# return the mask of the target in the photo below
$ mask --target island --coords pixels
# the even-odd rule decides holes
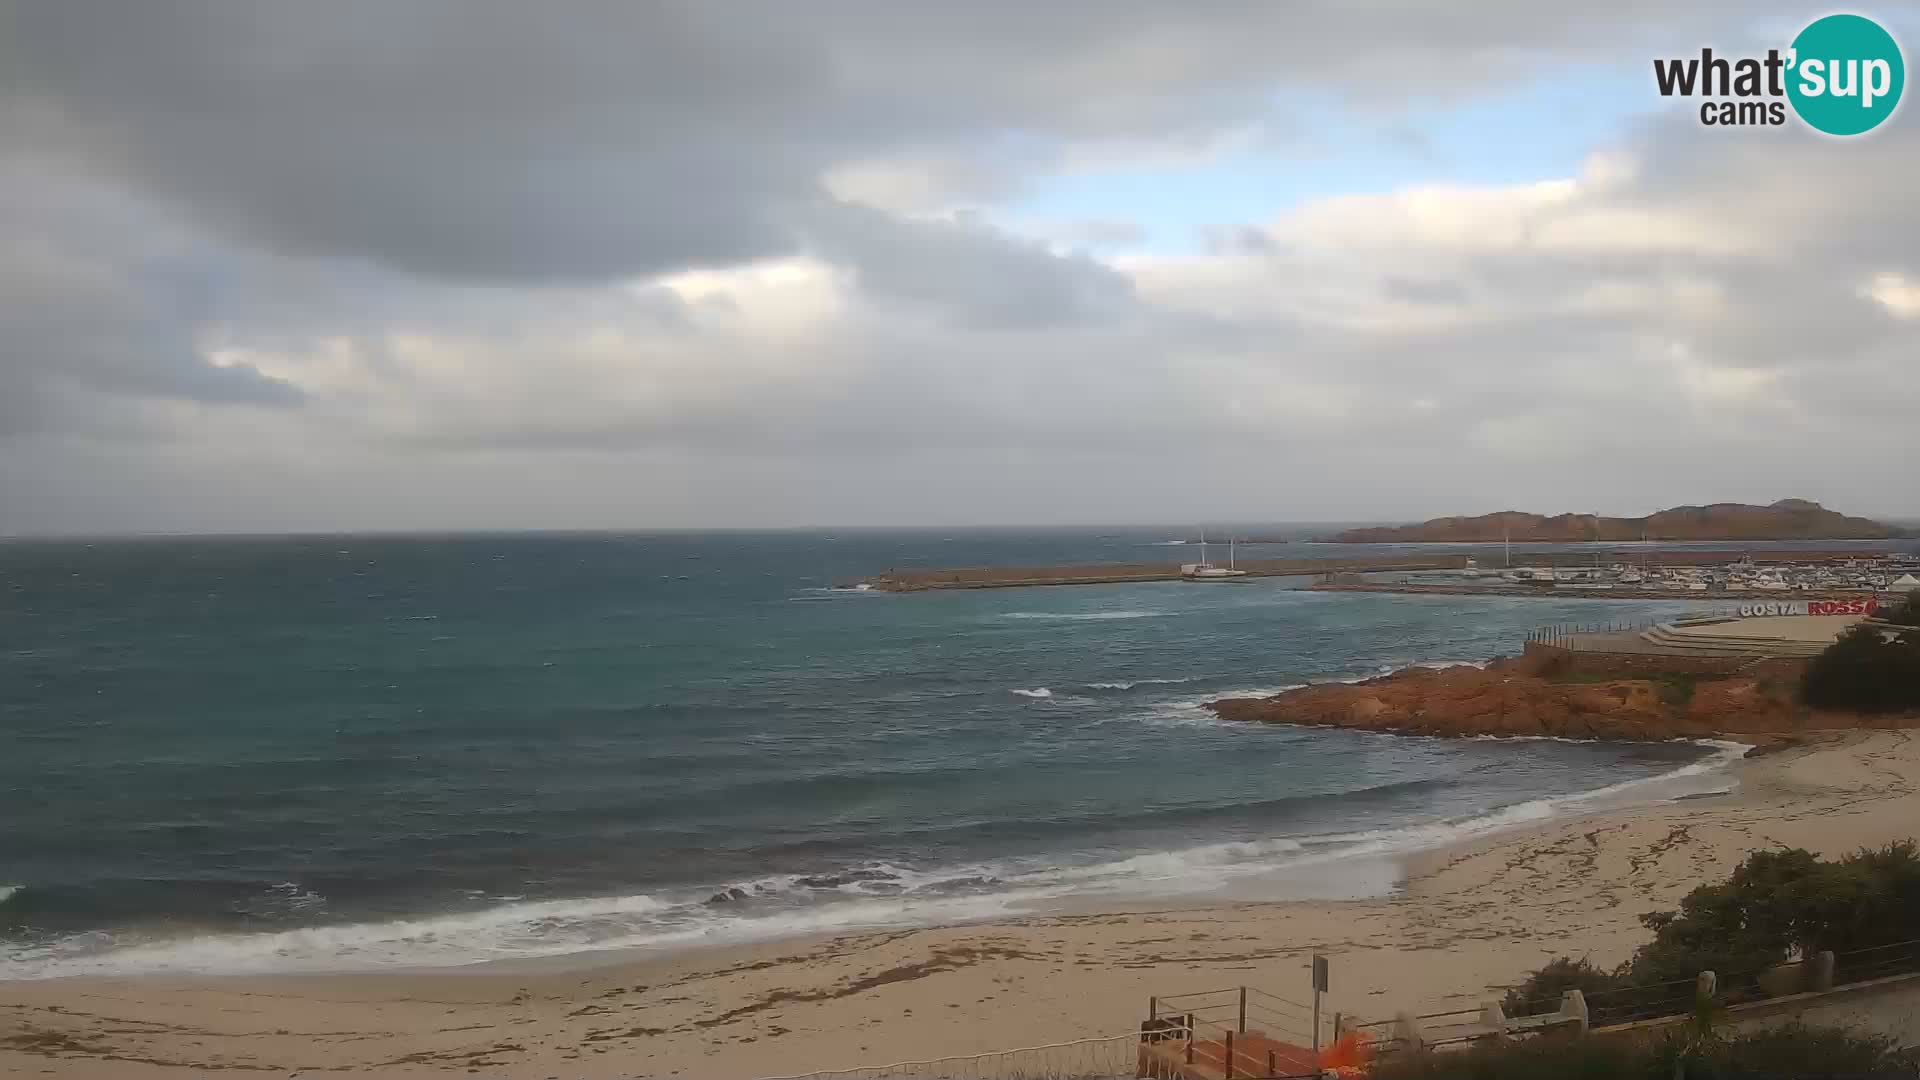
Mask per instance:
[[[1502,511],[1474,517],[1442,517],[1411,525],[1354,528],[1323,539],[1329,543],[1447,543],[1672,541],[1879,540],[1903,537],[1903,531],[1871,519],[1840,514],[1809,500],[1789,498],[1765,506],[1736,503],[1678,506],[1643,517],[1616,517],[1570,513],[1548,516],[1518,511]]]

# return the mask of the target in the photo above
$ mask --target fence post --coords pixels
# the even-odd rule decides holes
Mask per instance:
[[[1237,1030],[1243,1034],[1246,1030],[1247,988],[1243,985],[1238,988],[1238,1003]]]
[[[1811,984],[1810,989],[1821,992],[1829,991],[1833,988],[1835,980],[1836,956],[1831,950],[1817,952],[1812,959]]]
[[[1396,1040],[1403,1044],[1409,1052],[1418,1053],[1425,1050],[1425,1040],[1418,1021],[1411,1012],[1401,1012],[1396,1017],[1393,1028]]]
[[[1225,1080],[1232,1080],[1234,1073],[1234,1033],[1231,1029],[1225,1033],[1224,1044],[1224,1074]]]
[[[1588,1008],[1581,990],[1576,988],[1566,991],[1563,995],[1559,1014],[1575,1023],[1577,1031],[1582,1034],[1587,1033],[1590,1025]]]
[[[1149,1020],[1157,1020],[1158,995],[1150,996],[1149,1009]]]
[[[1498,1001],[1490,1001],[1484,1005],[1480,1015],[1480,1020],[1483,1026],[1487,1027],[1494,1038],[1504,1040],[1507,1033],[1507,1024],[1503,1008]]]

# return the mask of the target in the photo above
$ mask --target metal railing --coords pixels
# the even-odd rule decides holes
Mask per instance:
[[[1920,974],[1920,939],[1743,966],[1727,971],[1705,971],[1686,977],[1585,990],[1578,995],[1589,1030],[1670,1019],[1698,1012],[1759,1003],[1803,994],[1814,995],[1896,976]],[[1422,1014],[1410,1018],[1424,1029],[1419,1044],[1428,1048],[1476,1041],[1496,1034],[1504,1037],[1525,1036],[1562,1022],[1565,994],[1559,993],[1509,1003],[1516,1011],[1496,1028],[1479,1021],[1489,1007]],[[1374,1035],[1376,1047],[1385,1053],[1404,1046],[1407,1040],[1397,1033],[1404,1020],[1384,1020],[1361,1025]]]
[[[1312,1006],[1256,988],[1243,986],[1150,998],[1148,1023],[1142,1025],[1143,1040],[1180,1042],[1181,1064],[1205,1064],[1228,1078],[1281,1078],[1318,1076],[1317,1057],[1321,1042],[1315,1032],[1326,1025],[1317,1019]]]

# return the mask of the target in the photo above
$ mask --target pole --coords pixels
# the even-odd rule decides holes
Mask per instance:
[[[1234,1039],[1234,1032],[1230,1030],[1225,1033],[1224,1044],[1224,1075],[1227,1080],[1232,1080],[1234,1073],[1234,1049],[1233,1045]]]
[[[1243,1033],[1246,1031],[1246,1020],[1247,988],[1243,985],[1239,987],[1238,1000],[1238,1011],[1237,1030]]]
[[[1321,1037],[1320,1030],[1321,999],[1322,994],[1320,989],[1316,986],[1313,997],[1313,1025],[1312,1042],[1313,1062],[1316,1070],[1319,1062]]]
[[[1321,1041],[1320,1022],[1322,995],[1329,989],[1329,960],[1324,956],[1315,954],[1312,958],[1312,974],[1313,996],[1312,1019],[1313,1028],[1312,1035],[1313,1068],[1318,1072]]]

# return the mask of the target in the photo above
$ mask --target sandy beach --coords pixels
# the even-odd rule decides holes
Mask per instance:
[[[1920,747],[1906,731],[1845,733],[1733,764],[1732,793],[1551,821],[1406,859],[1404,885],[1389,899],[1334,903],[1264,903],[1061,915],[944,928],[865,933],[636,959],[584,958],[569,970],[320,976],[53,980],[0,984],[0,1073],[24,1076],[178,1076],[216,1069],[229,1076],[283,1076],[320,1071],[571,1076],[753,1077],[982,1051],[1131,1031],[1150,996],[1245,983],[1283,992],[1305,987],[1308,955],[1319,950],[1333,959],[1332,1007],[1369,1019],[1474,1004],[1547,959],[1564,953],[1615,964],[1646,936],[1636,918],[1725,873],[1753,849],[1793,845],[1832,855],[1920,832]]]

